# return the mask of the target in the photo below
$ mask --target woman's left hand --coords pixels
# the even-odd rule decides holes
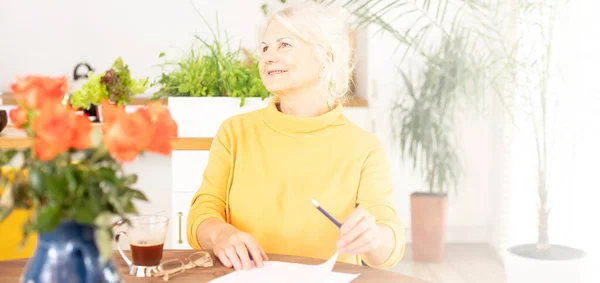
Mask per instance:
[[[338,250],[340,253],[361,254],[371,252],[379,246],[380,236],[380,229],[375,222],[375,218],[364,209],[360,208],[356,208],[349,216],[347,220],[340,226],[341,236],[337,243]]]

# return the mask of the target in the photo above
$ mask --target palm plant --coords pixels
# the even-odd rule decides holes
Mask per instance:
[[[556,46],[555,30],[559,13],[568,10],[569,0],[515,0],[515,9],[518,13],[518,25],[519,34],[516,38],[518,49],[517,63],[513,69],[515,76],[515,103],[511,109],[524,118],[519,126],[529,126],[524,137],[534,148],[530,157],[535,159],[532,177],[536,179],[534,187],[537,193],[537,240],[533,243],[523,243],[510,246],[504,260],[507,282],[587,282],[584,276],[587,256],[585,251],[571,246],[552,244],[549,237],[550,197],[554,186],[550,183],[555,173],[550,174],[555,163],[554,155],[561,143],[555,144],[556,138],[565,133],[555,125],[561,117],[558,97],[567,93],[559,93],[555,87],[560,80],[560,76],[554,76],[560,71],[557,64],[560,60],[554,55]],[[566,173],[555,171],[559,175]]]
[[[534,0],[530,1],[521,1],[519,6],[520,18],[519,23],[523,31],[523,37],[527,37],[528,44],[519,44],[518,66],[514,69],[518,79],[516,83],[517,96],[515,105],[524,111],[533,129],[533,137],[535,145],[536,168],[535,170],[538,199],[538,238],[536,246],[537,252],[544,253],[551,247],[548,234],[548,223],[550,212],[548,198],[549,194],[548,181],[548,170],[550,163],[548,149],[551,139],[549,124],[551,108],[550,103],[552,96],[549,86],[552,75],[552,64],[553,50],[552,46],[554,34],[554,17],[561,1]]]

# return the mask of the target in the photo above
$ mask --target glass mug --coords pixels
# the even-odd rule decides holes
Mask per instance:
[[[119,232],[115,237],[115,241],[119,252],[129,267],[129,274],[138,277],[150,277],[157,272],[158,268],[162,259],[164,242],[165,242],[169,219],[168,217],[156,215],[143,215],[130,217],[130,221],[127,232],[123,231]],[[129,259],[122,250],[119,242],[120,236],[126,236],[130,244],[132,259]],[[114,225],[119,226],[123,224],[123,219]]]

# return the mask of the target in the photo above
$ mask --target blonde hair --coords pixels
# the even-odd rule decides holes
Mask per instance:
[[[326,91],[326,100],[330,107],[342,102],[346,99],[346,95],[350,89],[351,79],[354,67],[352,32],[347,22],[348,13],[343,9],[339,8],[331,8],[315,4],[304,3],[299,6],[290,6],[274,14],[267,20],[267,24],[274,20],[279,22],[301,39],[311,44],[315,47],[315,54],[318,60],[323,63],[323,68],[319,74],[322,84]]]

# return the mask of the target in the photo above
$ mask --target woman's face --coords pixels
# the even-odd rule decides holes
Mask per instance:
[[[277,20],[273,20],[269,24],[263,35],[262,42],[260,48],[261,57],[259,63],[259,70],[263,83],[269,92],[279,95],[285,95],[289,93],[295,93],[315,89],[319,83],[319,77],[321,66],[316,57],[312,45],[297,37]]]

